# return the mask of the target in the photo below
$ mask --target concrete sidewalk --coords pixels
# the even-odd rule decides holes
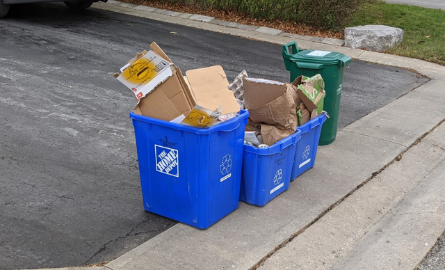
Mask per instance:
[[[182,224],[178,224],[122,256],[96,269],[257,269],[381,269],[412,269],[420,262],[443,231],[445,222],[445,201],[442,195],[445,191],[445,123],[445,93],[444,89],[445,67],[424,61],[379,53],[351,49],[335,45],[343,42],[333,39],[330,45],[321,39],[284,33],[278,30],[251,28],[212,22],[210,17],[179,14],[111,1],[111,3],[93,5],[97,8],[259,40],[280,44],[296,41],[300,48],[337,51],[359,60],[411,69],[430,78],[430,81],[384,107],[353,123],[339,132],[333,144],[319,148],[315,167],[299,177],[292,183],[287,191],[262,208],[240,203],[240,208],[206,230],[201,230]]]

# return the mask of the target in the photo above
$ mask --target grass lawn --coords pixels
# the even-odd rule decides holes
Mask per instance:
[[[370,24],[379,24],[401,28],[404,32],[404,37],[403,42],[396,47],[387,51],[387,53],[421,59],[445,65],[445,10],[430,9],[405,5],[394,4],[390,4],[379,1],[372,1],[369,3],[362,4],[359,9],[353,16],[348,26],[354,26]]]

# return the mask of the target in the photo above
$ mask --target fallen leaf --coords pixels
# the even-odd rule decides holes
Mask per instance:
[[[170,32],[170,34],[172,34],[176,35],[178,33],[176,32]]]

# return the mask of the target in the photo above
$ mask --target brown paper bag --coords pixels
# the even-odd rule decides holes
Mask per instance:
[[[264,144],[266,144],[270,146],[274,144],[278,141],[287,137],[296,132],[294,131],[286,129],[280,129],[274,126],[261,124],[261,134],[263,141]]]
[[[296,101],[298,97],[296,89],[293,85],[289,84],[283,84],[281,90],[278,88],[279,91],[284,90],[283,94],[277,97],[270,101],[259,106],[253,106],[249,108],[249,112],[251,120],[256,123],[262,123],[276,126],[282,129],[290,129],[295,131],[298,124],[298,119],[296,115]],[[249,94],[245,96],[247,107]],[[273,88],[270,88],[271,91],[277,88],[275,85]],[[245,92],[250,94],[250,91],[246,89]],[[262,87],[267,88],[267,85],[263,85]],[[257,105],[262,103],[253,103]],[[258,99],[260,97],[255,97]]]
[[[299,126],[300,126],[306,123],[311,119],[312,119],[311,114],[315,112],[316,112],[316,110],[312,111],[312,113],[308,110],[304,104],[305,103],[301,102],[299,108],[299,115],[300,113],[299,122]]]

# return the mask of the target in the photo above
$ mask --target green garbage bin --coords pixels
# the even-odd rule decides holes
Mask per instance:
[[[324,110],[328,112],[329,117],[323,125],[319,141],[319,145],[326,145],[332,143],[336,137],[342,85],[344,68],[353,60],[351,58],[340,53],[327,51],[313,50],[299,50],[296,41],[283,45],[282,52],[286,70],[290,71],[290,82],[294,81],[298,76],[303,75],[310,77],[319,74],[324,78],[326,95],[324,102]]]

